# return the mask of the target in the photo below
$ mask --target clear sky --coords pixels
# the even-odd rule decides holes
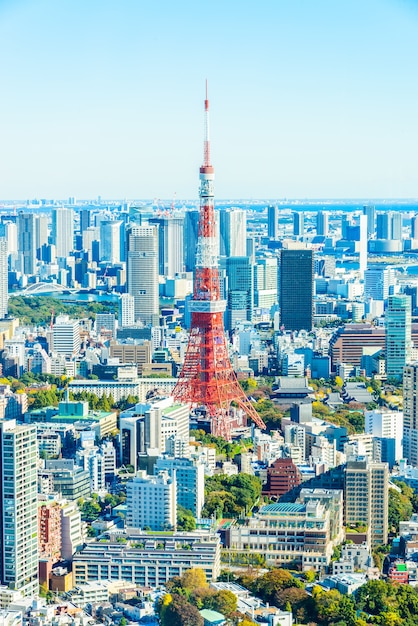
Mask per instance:
[[[217,198],[418,198],[418,0],[151,0],[0,0],[0,198],[108,198],[197,198],[198,168],[202,160],[204,82],[207,77],[210,89],[212,158],[216,173]]]

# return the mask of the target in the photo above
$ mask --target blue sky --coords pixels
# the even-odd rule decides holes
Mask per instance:
[[[0,0],[0,146],[0,198],[96,198],[197,198],[198,168],[202,159],[204,82],[208,78],[211,104],[212,158],[216,173],[217,198],[418,198],[418,0],[207,0]]]

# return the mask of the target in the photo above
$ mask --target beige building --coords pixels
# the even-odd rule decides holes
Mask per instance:
[[[309,569],[324,570],[330,563],[334,548],[344,540],[343,517],[343,494],[342,490],[302,489],[298,503],[276,503],[263,507],[251,518],[247,518],[245,525],[233,525],[227,532],[227,544],[232,553],[254,553],[264,556],[267,566],[291,565],[300,567],[305,571]]]
[[[350,525],[354,531],[364,525],[367,542],[371,548],[387,543],[388,529],[388,463],[371,462],[367,456],[352,456],[347,459],[345,474],[345,521],[348,533]]]

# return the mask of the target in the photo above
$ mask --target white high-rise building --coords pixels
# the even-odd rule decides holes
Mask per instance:
[[[127,234],[127,292],[134,297],[135,309],[135,320],[139,320],[145,324],[158,325],[159,319],[159,302],[158,245],[158,226],[154,225],[142,226],[135,224],[131,224]]]
[[[38,518],[37,495],[37,441],[36,427],[29,425],[19,425],[13,420],[0,421],[0,492],[1,496],[0,519],[0,583],[20,591],[25,595],[31,596],[38,592]]]
[[[134,325],[135,321],[135,299],[131,294],[127,293],[123,293],[120,298],[119,303],[119,315],[118,317],[119,327],[123,327],[130,326]]]
[[[398,461],[403,458],[403,429],[404,423],[403,416],[403,412],[399,411],[393,411],[383,408],[365,412],[365,433],[371,434],[375,437],[385,439],[393,439],[395,447],[395,460]]]
[[[127,507],[126,526],[129,528],[138,528],[143,529],[147,527],[156,531],[170,530],[176,526],[177,508],[177,495],[176,480],[175,476],[172,477],[165,471],[160,472],[157,476],[148,476],[145,471],[140,471],[135,478],[127,483]]]
[[[52,242],[56,247],[56,253],[57,257],[63,258],[67,257],[74,248],[74,210],[62,207],[53,209],[52,214],[52,228],[51,232]]]
[[[184,237],[183,233],[184,223],[184,216],[169,216],[162,218],[154,218],[150,219],[150,224],[158,225],[159,247],[159,274],[163,276],[172,278],[176,275],[184,271],[184,256],[183,247]]]
[[[243,257],[247,255],[246,245],[247,235],[246,212],[244,209],[233,208],[220,211],[220,255],[228,257]]]
[[[389,296],[391,286],[395,285],[396,279],[395,270],[390,268],[374,267],[368,267],[364,274],[365,285],[364,292],[366,297],[375,300],[386,301]]]
[[[100,260],[108,262],[113,264],[121,262],[121,244],[122,230],[123,221],[105,221],[101,221],[100,226]]]
[[[165,470],[173,477],[175,476],[177,484],[177,504],[191,511],[196,518],[200,518],[201,512],[204,505],[204,483],[205,467],[203,463],[185,458],[175,458],[166,457],[162,458],[158,458],[156,463],[155,470],[159,472]]]
[[[53,329],[53,346],[51,351],[66,356],[70,358],[78,354],[80,349],[80,328],[78,320],[71,320],[68,315],[59,315],[56,319]]]

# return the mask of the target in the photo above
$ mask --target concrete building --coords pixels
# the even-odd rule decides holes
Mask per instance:
[[[144,404],[140,403],[120,414],[120,440],[121,444],[120,457],[123,464],[132,464],[135,470],[139,469],[139,456],[146,454],[148,450],[153,450],[160,454],[166,452],[166,441],[173,436],[182,439],[188,439],[189,433],[189,415],[190,411],[188,405],[175,404],[171,397]]]
[[[177,490],[177,504],[191,511],[195,518],[200,518],[202,509],[204,505],[204,483],[205,467],[203,463],[186,458],[175,458],[166,457],[157,459],[155,467],[155,472],[167,471],[171,476],[176,478]]]
[[[127,230],[127,292],[134,297],[135,311],[135,321],[139,320],[144,324],[158,325],[159,319],[159,283],[158,279],[159,253],[158,239],[159,233],[157,225],[140,226],[132,223]]]
[[[37,452],[36,437],[36,427],[27,425],[17,425],[15,420],[0,421],[0,490],[2,506],[0,512],[0,584],[7,585],[12,589],[19,590],[25,595],[32,595],[38,593],[38,521],[36,475]]]
[[[300,567],[304,571],[311,569],[323,572],[330,562],[335,545],[341,543],[344,537],[343,522],[343,495],[341,490],[302,489],[298,503],[278,503],[262,507],[252,518],[247,518],[245,524],[233,525],[226,532],[226,543],[232,554],[253,552],[265,556],[267,566],[279,566],[283,565]]]
[[[139,471],[135,477],[127,483],[127,504],[126,527],[130,529],[143,529],[148,528],[155,531],[171,530],[176,527],[177,505],[177,491],[175,471],[172,476],[166,471],[161,471],[155,476],[148,476],[145,471]]]
[[[78,354],[80,349],[80,328],[78,320],[70,319],[68,315],[59,315],[56,319],[53,329],[52,339],[53,341],[52,351],[70,358]]]
[[[404,427],[403,412],[399,411],[392,411],[385,408],[381,408],[371,411],[365,411],[365,432],[372,435],[374,437],[393,440],[393,444],[395,449],[395,461],[401,460],[403,456],[403,431]]]
[[[364,456],[353,456],[348,458],[345,471],[345,521],[347,528],[356,528],[359,523],[365,527],[368,544],[373,548],[387,543],[388,527],[388,465],[384,463],[374,463]]]
[[[175,576],[180,576],[188,569],[198,567],[204,570],[209,581],[216,580],[220,573],[220,553],[221,549],[219,536],[207,531],[200,531],[191,533],[176,532],[165,535],[161,533],[156,534],[131,531],[127,537],[128,541],[127,545],[116,542],[116,536],[107,543],[90,543],[73,557],[73,568],[75,584],[80,584],[87,581],[108,580],[122,580],[134,583],[140,587],[159,587]]]
[[[57,562],[61,557],[61,544],[62,540],[61,529],[61,506],[56,502],[43,502],[38,508],[38,535],[39,557],[49,559],[53,562]]]
[[[272,465],[267,470],[267,481],[263,488],[263,494],[271,498],[273,496],[280,497],[292,489],[300,484],[301,480],[300,472],[291,459],[287,458],[281,458],[274,461]]]
[[[135,300],[133,296],[129,293],[125,293],[121,295],[119,302],[119,315],[118,317],[119,327],[126,327],[133,326],[135,321]]]

